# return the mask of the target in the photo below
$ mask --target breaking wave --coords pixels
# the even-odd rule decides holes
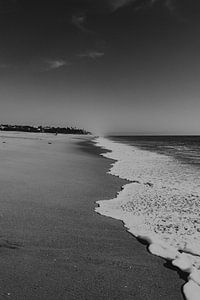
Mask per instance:
[[[182,163],[174,157],[145,150],[140,149],[134,146],[112,141],[106,138],[97,138],[95,141],[97,146],[110,151],[102,154],[105,157],[115,160],[108,173],[132,181],[123,187],[115,199],[99,201],[97,202],[99,206],[95,210],[100,214],[117,219],[122,220],[130,233],[139,238],[146,240],[149,244],[149,251],[154,254],[164,258],[170,260],[172,264],[181,270],[188,273],[188,280],[183,288],[186,299],[191,300],[200,299],[200,174],[198,169],[191,165]]]

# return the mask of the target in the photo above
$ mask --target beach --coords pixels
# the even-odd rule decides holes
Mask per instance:
[[[32,134],[4,133],[0,133],[0,226],[1,232],[0,267],[0,299],[49,299],[132,299],[136,300],[153,299],[179,300],[183,299],[180,287],[184,284],[185,280],[179,276],[178,272],[174,272],[165,260],[148,253],[146,246],[128,233],[120,221],[99,215],[95,211],[96,201],[114,198],[121,188],[127,181],[106,173],[113,161],[98,155],[104,151],[94,145],[90,137]]]

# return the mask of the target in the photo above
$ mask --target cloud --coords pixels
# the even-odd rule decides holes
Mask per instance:
[[[35,58],[27,62],[23,63],[25,64],[19,62],[14,64],[0,62],[0,70],[10,70],[19,72],[20,71],[27,73],[28,72],[29,74],[29,72],[38,74],[39,73],[47,72],[59,69],[63,67],[71,65],[71,63],[62,59],[51,59],[39,58]]]
[[[66,65],[67,64],[66,61],[62,60],[47,60],[46,62],[47,66],[47,70],[50,70],[57,69]]]
[[[170,0],[166,0],[165,3],[166,8],[171,12],[174,12],[175,8],[174,1]]]
[[[72,24],[80,30],[87,33],[90,33],[91,31],[85,27],[85,23],[87,19],[87,17],[85,13],[84,12],[80,12],[80,13],[72,15],[71,22]]]
[[[24,70],[26,70],[38,73],[48,72],[54,70],[56,70],[70,64],[70,63],[64,60],[60,59],[37,59],[39,60],[34,59],[34,60],[29,63],[29,64],[24,66]]]
[[[176,17],[180,20],[184,21],[184,19],[180,14],[179,10],[178,10],[174,0],[165,0],[165,4],[164,2],[166,8],[167,8],[171,15],[174,15]]]
[[[173,14],[176,8],[174,2],[174,0],[151,0],[151,5],[152,7],[155,3],[159,2],[163,4],[165,8],[167,8],[169,12]]]
[[[112,11],[116,11],[118,9],[122,7],[130,4],[131,3],[135,2],[137,0],[110,0],[110,3]]]
[[[174,14],[176,8],[174,4],[174,0],[146,0],[148,1],[140,0],[109,0],[109,3],[112,11],[115,11],[122,7],[135,3],[136,7],[136,10],[141,9],[142,9],[154,6],[157,2],[163,3],[164,7],[168,9],[171,14]]]
[[[96,59],[101,57],[105,55],[105,54],[104,52],[94,51],[88,51],[88,52],[80,54],[77,55],[81,58],[85,58]]]

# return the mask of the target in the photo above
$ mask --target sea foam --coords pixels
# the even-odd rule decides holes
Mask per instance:
[[[113,141],[106,138],[97,138],[95,141],[97,146],[110,151],[102,154],[105,157],[115,160],[108,173],[130,181],[130,183],[124,185],[122,191],[120,191],[115,199],[99,201],[97,202],[99,206],[95,210],[100,214],[117,219],[122,220],[127,230],[136,237],[146,240],[149,244],[148,248],[151,253],[171,261],[172,264],[184,272],[188,273],[188,280],[182,289],[187,300],[193,300],[200,299],[200,175],[198,170],[193,166],[188,164],[182,163],[171,156],[156,153],[145,150],[142,150],[137,147]]]

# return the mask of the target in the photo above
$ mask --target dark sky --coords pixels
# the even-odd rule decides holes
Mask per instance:
[[[111,132],[135,133],[200,134],[200,0],[59,0],[0,0],[0,123],[11,123],[63,125],[76,125],[98,133]]]

